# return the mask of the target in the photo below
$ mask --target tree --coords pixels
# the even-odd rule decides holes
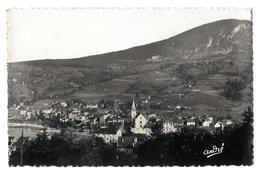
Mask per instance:
[[[242,94],[239,92],[242,90],[246,87],[246,85],[243,81],[235,79],[236,80],[232,80],[228,79],[225,84],[224,87],[224,93],[223,91],[224,96],[228,99],[235,100],[240,100],[242,98]]]
[[[252,127],[253,119],[253,112],[250,106],[249,108],[248,106],[247,110],[245,110],[241,115],[245,118],[243,120],[245,124],[251,125]]]
[[[242,128],[242,134],[240,135],[243,139],[243,143],[245,144],[244,151],[244,159],[243,157],[244,163],[245,163],[249,165],[253,163],[252,161],[253,155],[252,157],[253,151],[253,112],[251,108],[252,107],[248,107],[241,115],[245,118],[243,120],[244,122]]]

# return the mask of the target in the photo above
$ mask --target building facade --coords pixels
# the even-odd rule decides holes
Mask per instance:
[[[167,121],[166,120],[163,124],[163,133],[166,134],[171,133],[176,131],[176,129],[173,122]]]

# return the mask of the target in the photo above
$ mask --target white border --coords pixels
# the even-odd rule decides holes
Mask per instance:
[[[0,159],[1,173],[5,173],[36,172],[40,174],[48,172],[55,173],[53,172],[71,173],[75,172],[88,173],[92,172],[95,173],[103,173],[118,172],[122,173],[145,172],[156,173],[160,172],[177,173],[194,173],[209,172],[213,174],[226,173],[256,173],[259,168],[259,133],[260,122],[258,117],[260,112],[258,105],[260,83],[256,76],[260,73],[259,49],[258,48],[260,44],[256,38],[260,38],[259,33],[259,12],[260,10],[258,6],[257,0],[218,0],[214,1],[206,0],[180,0],[176,1],[170,0],[98,0],[89,1],[83,0],[5,0],[1,2],[0,11],[0,39],[1,43],[0,62],[0,82],[1,96],[0,105],[1,109],[0,124]],[[44,8],[49,7],[55,8],[68,7],[78,7],[82,8],[87,7],[151,7],[208,7],[249,8],[253,8],[253,23],[254,41],[253,43],[254,51],[254,107],[255,129],[254,134],[255,138],[254,145],[255,156],[254,161],[254,165],[250,167],[236,167],[232,166],[228,167],[206,167],[200,168],[189,167],[158,168],[160,167],[146,168],[114,168],[110,167],[102,168],[93,168],[95,167],[87,168],[86,167],[80,168],[73,168],[69,167],[65,168],[58,168],[54,167],[44,168],[29,167],[21,168],[9,168],[7,162],[7,87],[6,50],[6,25],[5,27],[6,19],[6,10],[14,7],[19,8],[40,7]]]

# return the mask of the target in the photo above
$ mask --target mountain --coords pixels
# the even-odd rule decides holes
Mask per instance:
[[[154,100],[164,102],[168,106],[177,102],[176,94],[181,93],[185,93],[185,97],[181,101],[185,105],[195,107],[201,106],[211,108],[221,107],[226,108],[234,107],[234,101],[228,101],[220,94],[223,90],[223,86],[228,79],[238,79],[245,82],[247,87],[242,91],[243,96],[240,102],[244,103],[251,102],[253,97],[248,94],[252,86],[252,22],[243,20],[229,19],[209,23],[192,29],[167,39],[149,44],[135,47],[125,50],[98,55],[72,59],[52,60],[41,60],[11,63],[8,63],[9,104],[24,102],[36,102],[44,99],[47,100],[65,98],[81,98],[88,102],[96,102],[109,97],[121,98],[124,96],[133,96],[142,97],[153,96]],[[203,97],[203,101],[199,100]]]

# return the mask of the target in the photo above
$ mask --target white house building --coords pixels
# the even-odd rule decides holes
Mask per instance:
[[[224,130],[224,126],[223,122],[219,121],[215,123],[214,128],[222,128],[220,129]]]
[[[228,126],[232,124],[233,123],[232,120],[228,120],[230,119],[226,120],[225,121],[225,125]]]
[[[86,107],[86,108],[91,109],[97,109],[98,108],[98,104],[88,104]]]
[[[222,127],[222,122],[219,121],[215,123],[214,128],[218,128]]]
[[[121,137],[122,135],[120,131],[118,130],[116,134],[96,134],[97,136],[101,138],[107,143],[117,143],[118,141],[118,137]]]
[[[20,110],[19,114],[22,116],[26,116],[27,114],[27,110]]]
[[[101,138],[107,143],[117,143],[119,138],[123,136],[124,130],[124,122],[123,122],[121,127],[116,131],[117,130],[108,131],[104,131],[106,132],[96,134],[96,136],[100,137]]]
[[[167,120],[167,122],[166,120],[163,124],[163,133],[167,134],[170,133],[175,132],[177,130],[174,126],[174,123]]]
[[[203,127],[208,127],[212,124],[213,120],[213,117],[210,117],[206,118],[206,119],[202,124]]]
[[[194,119],[188,119],[187,122],[187,126],[195,126],[196,124],[196,123]]]

